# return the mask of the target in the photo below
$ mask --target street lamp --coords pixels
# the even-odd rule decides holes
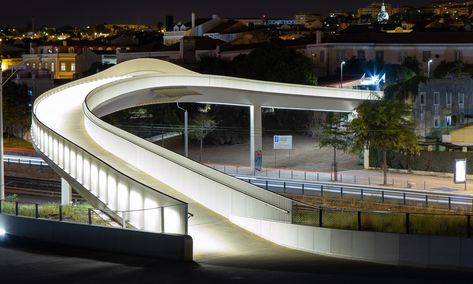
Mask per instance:
[[[343,60],[340,64],[340,87],[341,89],[343,85],[342,81],[343,83],[343,64],[344,66],[346,62],[344,61]]]
[[[431,67],[430,67],[432,62],[434,61],[431,59],[428,61],[428,79],[430,79],[430,71]]]
[[[184,140],[185,146],[185,156],[188,157],[188,111],[185,109],[180,107],[178,102],[177,101],[177,106],[180,110],[184,111]]]

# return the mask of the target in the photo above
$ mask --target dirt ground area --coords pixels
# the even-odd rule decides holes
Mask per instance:
[[[277,150],[273,150],[273,136],[263,136],[263,167],[282,168],[288,168],[300,170],[317,171],[329,171],[333,160],[333,150],[330,148],[320,148],[316,140],[310,137],[301,135],[293,135],[293,150]],[[242,144],[230,145],[204,145],[203,149],[202,162],[217,163],[232,165],[249,165],[249,140]],[[363,166],[357,154],[347,152],[337,151],[337,160],[340,171],[349,170],[361,170]],[[199,161],[199,146],[195,143],[191,141],[189,145],[189,158]],[[183,145],[178,146],[169,149],[183,154]]]

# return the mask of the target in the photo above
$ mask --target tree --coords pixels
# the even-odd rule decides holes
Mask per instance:
[[[203,141],[207,136],[207,135],[215,129],[217,125],[218,124],[214,121],[208,116],[202,113],[199,113],[193,120],[193,122],[190,127],[189,136],[191,139],[196,140],[200,142],[200,147],[199,162],[201,162],[202,158]]]
[[[382,99],[378,100],[369,100],[356,107],[357,117],[353,119],[349,127],[353,136],[353,150],[360,151],[367,147],[371,147],[380,150],[383,156],[383,182],[387,185],[387,154],[388,150],[393,150],[408,153],[414,153],[418,151],[417,140],[414,131],[414,126],[411,109],[404,101],[387,99]]]
[[[314,66],[310,59],[293,49],[286,48],[273,44],[268,44],[255,49],[248,55],[235,58],[234,62],[236,69],[236,76],[252,79],[277,82],[313,85],[317,85],[317,80],[313,73]]]
[[[350,139],[349,135],[347,131],[347,126],[348,114],[344,113],[330,113],[327,117],[326,123],[322,127],[322,133],[319,142],[320,147],[333,147],[333,170],[334,176],[333,180],[336,181],[338,180],[337,162],[336,158],[337,156],[337,150],[345,151],[349,148],[350,144]]]
[[[9,141],[12,136],[16,136],[22,139],[25,131],[30,127],[31,119],[31,113],[29,104],[31,104],[31,98],[28,94],[28,91],[25,85],[18,85],[12,82],[8,82],[4,87],[3,94],[3,103],[4,129],[1,131],[6,132]]]
[[[415,56],[410,57],[410,56],[404,58],[403,66],[407,67],[408,68],[413,71],[416,75],[420,75],[421,68],[420,67],[420,63],[416,58]]]

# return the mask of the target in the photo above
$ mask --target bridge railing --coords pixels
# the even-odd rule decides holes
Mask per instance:
[[[100,200],[99,204],[103,207],[111,210],[113,216],[118,219],[123,218],[118,212],[126,212],[124,218],[129,221],[130,225],[138,229],[155,232],[183,234],[187,234],[188,226],[187,220],[188,210],[187,204],[164,194],[124,174],[87,151],[42,124],[33,113],[32,128],[32,137],[35,148],[43,155],[46,162],[54,164],[56,168],[63,172],[63,177],[75,187],[79,187]],[[142,208],[156,208],[161,206],[164,210],[155,210],[143,211]]]

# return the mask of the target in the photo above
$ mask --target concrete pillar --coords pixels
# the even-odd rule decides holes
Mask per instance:
[[[70,205],[72,201],[72,189],[70,185],[66,180],[62,178],[61,181],[61,205]]]
[[[367,147],[366,146],[363,153],[364,155],[364,169],[369,169],[369,148]]]
[[[262,121],[261,106],[250,106],[250,162],[251,168],[255,168],[255,155],[256,151],[262,151]]]

